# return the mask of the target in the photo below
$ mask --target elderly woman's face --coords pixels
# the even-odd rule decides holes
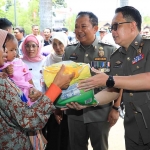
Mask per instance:
[[[25,46],[27,55],[28,55],[28,57],[32,58],[37,56],[38,50],[39,44],[38,46],[35,42],[29,41],[31,42],[27,42]]]
[[[64,54],[64,50],[65,48],[62,42],[56,39],[54,39],[52,44],[53,48],[57,55],[61,55]]]

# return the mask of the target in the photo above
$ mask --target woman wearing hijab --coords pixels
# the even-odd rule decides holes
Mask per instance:
[[[58,96],[59,96],[61,92],[61,88],[66,88],[66,83],[68,86],[70,82],[73,77],[73,75],[63,75],[63,73],[65,68],[63,65],[62,67],[52,83],[44,95],[39,91],[36,90],[32,88],[30,91],[30,93],[29,97],[32,99],[39,99],[31,106],[33,107],[28,107],[28,105],[24,102],[22,100],[20,96],[23,92],[17,87],[13,81],[9,79],[6,73],[0,72],[0,149],[3,150],[13,149],[16,150],[31,150],[33,149],[29,139],[29,135],[27,134],[30,130],[30,132],[42,129],[46,123],[54,109],[54,107],[53,103]],[[5,41],[7,41],[7,36],[8,32],[0,29],[0,67],[2,67],[3,66],[7,56],[4,50],[8,51],[5,47]]]
[[[66,34],[62,32],[57,32],[52,39],[52,46],[54,51],[52,52],[46,57],[45,64],[44,66],[48,66],[53,64],[56,63],[60,62],[62,61],[62,57],[64,53],[64,50],[68,43],[68,39]]]
[[[23,57],[22,59],[26,65],[27,65],[32,75],[32,80],[34,85],[39,91],[44,92],[45,92],[46,88],[45,90],[45,84],[43,78],[42,72],[43,68],[42,68],[44,64],[45,58],[41,53],[41,49],[42,47],[41,42],[39,42],[37,38],[35,37],[37,36],[32,35],[28,35],[25,39],[22,44],[22,49]]]
[[[67,150],[68,148],[69,140],[69,136],[67,119],[67,115],[63,113],[63,111],[56,109],[49,119],[47,124],[46,125],[43,130],[43,134],[44,134],[48,142],[46,148],[46,150]],[[68,41],[67,35],[65,33],[61,32],[56,32],[52,39],[52,46],[54,51],[47,56],[45,61],[45,65],[43,66],[49,66],[55,63],[61,62],[62,61],[62,57],[64,53],[64,50],[67,45]],[[46,136],[45,134],[46,132]]]

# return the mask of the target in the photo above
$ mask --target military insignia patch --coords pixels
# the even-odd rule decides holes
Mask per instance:
[[[104,56],[104,52],[103,47],[99,47],[99,52],[98,53],[99,57],[103,57]]]
[[[122,63],[121,61],[117,61],[117,62],[114,63],[118,65]]]
[[[122,62],[118,60],[118,61],[115,62],[114,68],[120,68],[122,66]]]

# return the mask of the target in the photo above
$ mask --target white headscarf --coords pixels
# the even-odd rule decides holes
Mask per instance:
[[[56,53],[54,50],[51,54],[50,52],[50,55],[47,56],[46,65],[47,66],[51,65],[52,64],[57,63],[62,61],[62,58],[63,54],[61,55],[56,54]],[[56,32],[53,37],[52,40],[53,43],[54,39],[56,39],[60,41],[64,46],[65,47],[66,47],[68,43],[68,39],[66,34],[62,32]]]
[[[65,48],[67,46],[68,42],[68,38],[66,34],[62,32],[56,32],[53,37],[52,39],[52,43],[54,39],[56,39],[60,41],[61,41]]]

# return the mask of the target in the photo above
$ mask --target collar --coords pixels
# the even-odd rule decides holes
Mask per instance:
[[[140,45],[142,40],[142,37],[139,33],[129,46],[128,49],[131,47],[133,47],[133,49],[137,51],[137,49],[138,49]],[[127,54],[127,52],[124,47],[121,47],[119,50],[119,52],[124,53],[122,54]]]
[[[24,37],[20,40],[19,41],[19,42],[23,42],[24,38]]]
[[[91,45],[89,45],[89,47],[92,46],[94,47],[94,50],[96,50],[97,44],[99,41],[98,37],[96,36],[95,35],[95,39]],[[82,49],[82,44],[79,42],[77,46],[78,48],[81,47]]]

